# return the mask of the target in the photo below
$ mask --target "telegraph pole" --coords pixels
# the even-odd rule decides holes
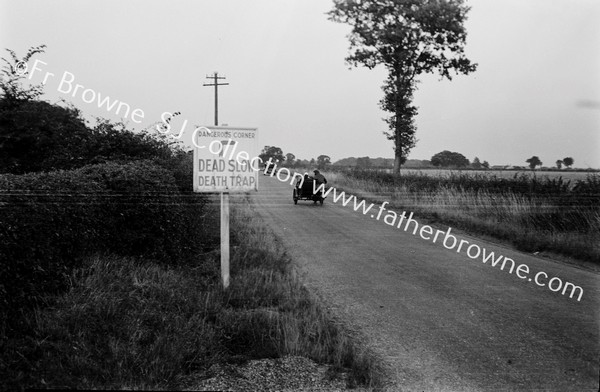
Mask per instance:
[[[221,79],[225,79],[225,77],[220,76],[219,77],[217,72],[216,72],[211,76],[206,76],[207,79],[213,79],[213,83],[206,83],[202,85],[205,86],[213,86],[215,87],[214,91],[215,101],[215,116],[214,125],[218,127],[218,86],[225,85],[229,85],[229,83],[219,83],[218,80]]]
[[[228,288],[230,279],[230,259],[229,222],[230,218],[229,207],[229,196],[228,189],[224,191],[220,192],[221,205],[220,218],[220,238],[221,260],[221,272],[223,287],[225,290]],[[225,77],[219,76],[216,71],[212,76],[206,76],[207,79],[213,79],[213,83],[206,83],[202,86],[214,86],[215,106],[215,116],[214,123],[215,127],[218,127],[218,86],[228,85],[230,83],[219,83],[219,80],[225,79]]]

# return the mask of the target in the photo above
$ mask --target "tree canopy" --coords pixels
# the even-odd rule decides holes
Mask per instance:
[[[282,149],[278,147],[274,146],[265,146],[262,151],[259,155],[259,157],[263,162],[267,162],[270,158],[275,162],[282,162],[285,160]]]
[[[287,165],[292,165],[294,162],[296,158],[294,154],[292,153],[286,153],[285,156],[285,161]]]
[[[445,150],[432,156],[431,161],[432,165],[436,166],[445,167],[465,167],[469,165],[469,160],[463,155],[457,152],[453,152]]]
[[[562,160],[563,164],[569,168],[574,164],[574,159],[570,157],[567,157]]]
[[[330,166],[330,157],[326,155],[319,155],[317,158],[317,167],[320,169],[325,169],[329,164]]]
[[[542,161],[540,160],[538,156],[532,156],[532,157],[526,160],[525,162],[529,164],[529,167],[533,170],[534,170],[536,166],[540,166],[542,165]]]
[[[439,73],[443,78],[452,79],[452,72],[466,74],[475,70],[476,66],[465,56],[466,32],[464,25],[469,8],[465,5],[463,0],[334,0],[334,7],[328,14],[331,21],[349,24],[352,28],[348,37],[350,42],[350,52],[346,60],[352,66],[365,66],[370,69],[382,64],[388,71],[388,77],[383,87],[384,97],[380,102],[381,108],[393,114],[386,120],[390,130],[384,133],[394,142],[395,156],[395,171],[399,173],[400,165],[416,142],[414,135],[415,127],[413,119],[417,112],[417,108],[411,105],[416,82],[415,78],[424,73]]]
[[[354,165],[358,168],[362,168],[367,169],[371,167],[371,161],[370,157],[366,156],[367,157],[360,157],[356,159],[356,164]]]

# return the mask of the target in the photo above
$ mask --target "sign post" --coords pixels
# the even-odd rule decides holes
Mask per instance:
[[[193,135],[194,151],[194,169],[193,188],[196,193],[220,193],[221,199],[220,240],[221,250],[221,273],[223,285],[225,289],[229,286],[229,256],[230,252],[229,237],[229,192],[246,192],[250,190],[258,191],[258,173],[259,169],[257,128],[234,127],[201,126],[196,128]]]
[[[221,266],[221,273],[223,286],[226,290],[229,285],[230,275],[229,260],[230,262],[229,253],[230,248],[229,239],[229,194],[226,192],[221,192],[221,208],[220,231]]]

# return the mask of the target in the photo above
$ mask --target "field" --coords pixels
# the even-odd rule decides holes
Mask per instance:
[[[565,180],[573,181],[576,180],[583,180],[590,174],[595,172],[587,171],[575,171],[571,170],[553,171],[541,171],[519,170],[460,170],[438,169],[402,169],[401,175],[407,174],[414,175],[421,174],[431,176],[447,176],[459,174],[473,175],[494,176],[505,178],[512,178],[516,176],[524,175],[532,178],[535,177],[541,180],[546,178],[551,179],[562,177]]]

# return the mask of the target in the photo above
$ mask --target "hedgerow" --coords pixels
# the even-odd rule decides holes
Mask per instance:
[[[83,257],[96,253],[109,253],[126,256],[141,256],[166,263],[185,262],[195,254],[213,248],[217,240],[210,228],[205,200],[197,195],[182,193],[173,172],[151,161],[135,161],[127,163],[109,163],[86,166],[75,170],[17,175],[8,174],[0,175],[0,284],[0,319],[4,320],[0,332],[5,332],[10,323],[23,310],[43,303],[47,296],[64,290],[68,285],[68,277],[73,269],[79,266]]]

